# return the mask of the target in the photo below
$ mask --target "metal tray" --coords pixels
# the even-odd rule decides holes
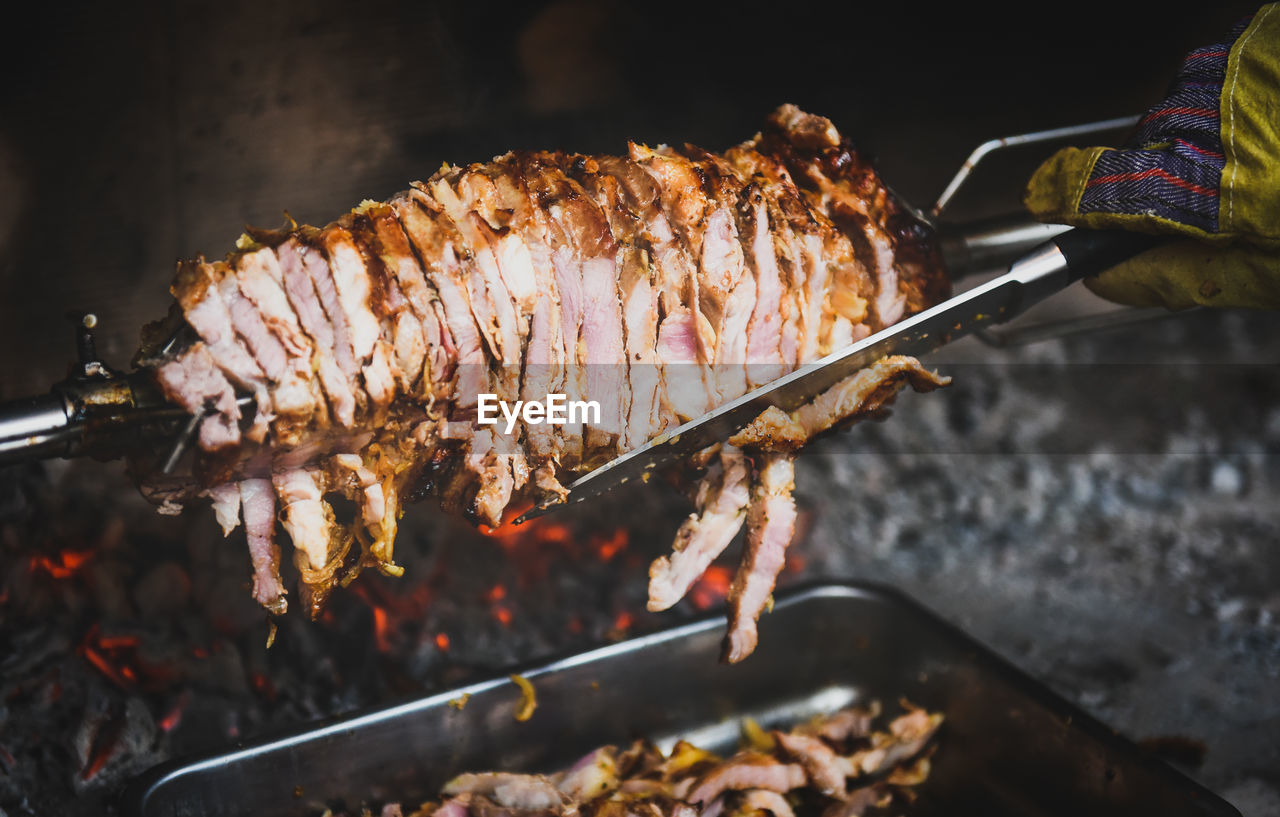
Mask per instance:
[[[144,775],[126,792],[123,812],[136,817],[276,817],[317,814],[335,801],[350,806],[401,799],[411,803],[432,796],[448,777],[465,770],[553,770],[599,745],[648,735],[666,748],[679,736],[724,751],[738,742],[740,719],[751,716],[768,728],[862,700],[879,699],[888,704],[901,698],[945,713],[947,719],[929,779],[920,788],[913,814],[934,815],[1239,815],[1228,803],[1140,749],[897,591],[860,582],[813,586],[786,593],[762,620],[760,647],[745,663],[728,667],[717,662],[723,625],[720,615],[522,670],[537,688],[538,709],[527,723],[513,719],[520,691],[505,677],[257,742],[217,756],[165,764]],[[465,692],[472,696],[461,711],[447,704]]]

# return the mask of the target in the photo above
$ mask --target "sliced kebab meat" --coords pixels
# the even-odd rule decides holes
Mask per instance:
[[[568,479],[944,297],[948,286],[931,232],[896,201],[867,161],[823,118],[783,105],[755,138],[717,155],[691,145],[651,147],[632,143],[623,157],[513,151],[486,163],[448,166],[387,202],[366,202],[326,226],[249,231],[225,259],[181,262],[170,291],[194,338],[182,348],[148,357],[164,395],[199,419],[189,473],[165,475],[158,454],[136,453],[130,465],[144,492],[172,513],[185,501],[208,495],[224,529],[244,520],[257,600],[277,614],[286,608],[276,521],[293,544],[304,608],[314,617],[332,588],[367,567],[398,576],[393,550],[398,518],[408,497],[434,492],[444,508],[496,527],[519,498],[561,498]],[[819,433],[878,412],[904,384],[924,391],[946,383],[907,357],[877,362],[793,413],[771,410],[711,456],[695,494],[696,511],[680,528],[672,553],[651,567],[650,607],[675,605],[746,523],[746,546],[730,598],[731,624],[724,656],[741,661],[756,644],[755,620],[767,605],[795,527],[792,480],[794,452]],[[586,423],[489,425],[478,422],[481,394],[511,403],[554,395],[600,404],[600,417]],[[332,505],[339,497],[355,504],[356,519],[338,523]]]

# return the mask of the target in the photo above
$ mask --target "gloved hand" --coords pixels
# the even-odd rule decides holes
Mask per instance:
[[[1240,22],[1222,43],[1198,49],[1186,57],[1167,97],[1146,113],[1125,149],[1069,148],[1057,152],[1033,174],[1023,201],[1037,219],[1099,229],[1126,229],[1187,237],[1158,247],[1085,282],[1097,295],[1122,303],[1177,309],[1197,305],[1280,309],[1280,2],[1263,6],[1251,19]]]

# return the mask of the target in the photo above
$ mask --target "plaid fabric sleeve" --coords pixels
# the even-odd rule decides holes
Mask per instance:
[[[1105,150],[1098,157],[1084,185],[1077,212],[1152,216],[1194,227],[1211,234],[1219,231],[1219,196],[1224,165],[1220,105],[1231,49],[1249,25],[1249,18],[1237,24],[1223,42],[1194,50],[1185,58],[1167,96],[1144,115],[1126,150]]]

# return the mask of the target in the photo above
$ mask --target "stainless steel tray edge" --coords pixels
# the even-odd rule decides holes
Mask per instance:
[[[714,666],[714,651],[723,628],[721,613],[621,642],[514,668],[539,688],[541,718],[516,727],[512,719],[520,691],[503,674],[465,686],[403,703],[318,723],[236,745],[235,749],[194,759],[175,759],[142,774],[124,793],[119,806],[126,817],[194,817],[248,813],[234,810],[236,786],[245,770],[267,764],[291,792],[289,761],[308,751],[341,766],[343,757],[365,734],[432,717],[441,724],[439,736],[427,736],[429,748],[415,756],[430,768],[414,780],[476,767],[544,768],[572,752],[637,736],[642,729],[616,734],[600,722],[608,717],[566,722],[585,697],[585,672],[625,685],[648,665],[686,667],[685,694],[646,715],[656,739],[722,724],[707,735],[735,735],[737,719],[747,713],[769,722],[805,713],[809,698],[822,693],[827,704],[860,697],[884,697],[845,678],[892,664],[899,653],[912,653],[902,665],[917,670],[914,678],[902,673],[881,690],[899,689],[917,703],[936,708],[948,689],[971,689],[940,708],[948,711],[952,741],[961,741],[964,711],[985,717],[983,697],[1002,698],[994,713],[1017,727],[1020,719],[1037,723],[1049,764],[1000,775],[1010,757],[1036,759],[1039,749],[1004,747],[1002,733],[993,732],[990,747],[972,740],[963,753],[966,763],[982,763],[974,770],[957,769],[958,775],[945,773],[949,761],[945,741],[935,757],[935,777],[975,778],[982,791],[963,783],[955,813],[1066,814],[1081,813],[1068,801],[1075,790],[1106,797],[1108,790],[1131,800],[1136,794],[1168,802],[1163,814],[1240,815],[1233,806],[1133,744],[900,591],[880,584],[846,581],[804,585],[780,594],[773,612],[762,619],[760,652],[738,667]],[[788,619],[843,634],[842,626],[889,627],[891,632],[849,639],[850,654],[820,648],[786,656]],[[802,695],[782,695],[777,678],[768,676],[788,659],[798,671],[807,660],[819,668]],[[314,813],[320,801],[308,792],[286,813],[266,804],[259,814]],[[698,724],[671,714],[686,704],[711,707]],[[346,790],[349,804],[394,794],[388,789]],[[468,693],[472,701],[463,711],[452,709],[447,704]],[[1116,801],[1116,810],[1092,813],[1132,813],[1132,803]],[[431,740],[446,736],[456,744],[445,748]],[[1091,749],[1058,756],[1064,747]],[[538,744],[511,750],[511,741]],[[720,701],[721,685],[735,701]],[[930,796],[924,796],[922,814],[930,812]],[[645,708],[632,700],[628,710]],[[860,612],[858,616],[821,614]]]

